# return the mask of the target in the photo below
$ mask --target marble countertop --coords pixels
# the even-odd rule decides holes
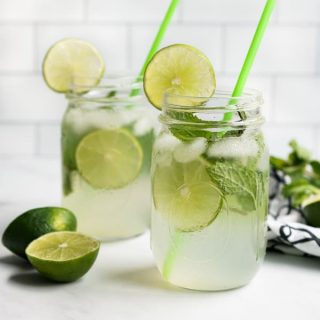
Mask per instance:
[[[319,303],[320,293],[320,259],[303,258],[272,253],[268,253],[262,268],[250,285],[240,289],[223,292],[199,292],[174,288],[162,280],[154,264],[149,244],[149,234],[134,239],[102,245],[97,261],[88,274],[81,280],[68,284],[53,284],[44,279],[22,260],[13,256],[4,247],[0,245],[0,302],[1,318],[6,320],[21,319],[27,320],[102,319],[119,320],[170,319],[177,320],[214,319],[241,320],[300,319],[316,320],[320,319]],[[14,216],[32,207],[59,203],[59,162],[55,160],[36,160],[32,159],[16,160],[0,159],[0,233]]]

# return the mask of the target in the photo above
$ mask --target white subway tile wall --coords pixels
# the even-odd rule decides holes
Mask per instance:
[[[50,91],[43,82],[41,76],[41,62],[46,51],[53,42],[66,37],[77,37],[85,39],[96,45],[105,57],[106,71],[110,73],[121,71],[135,72],[140,68],[160,20],[171,0],[0,0],[0,158],[55,158],[59,156],[60,131],[59,126],[66,102],[63,96]],[[285,155],[288,151],[287,142],[294,137],[320,157],[320,100],[318,96],[320,91],[320,0],[280,0],[278,4],[255,63],[247,87],[260,89],[263,93],[266,101],[263,109],[267,122],[265,129],[271,152],[278,155]],[[233,87],[265,0],[182,0],[162,45],[178,42],[189,43],[204,51],[210,58],[215,66],[219,87]]]

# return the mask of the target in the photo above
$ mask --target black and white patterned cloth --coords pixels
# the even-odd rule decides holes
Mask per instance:
[[[273,169],[270,176],[270,202],[269,213],[267,222],[268,232],[267,230],[268,250],[274,250],[289,254],[300,255],[304,255],[320,257],[320,228],[309,227],[306,223],[302,211],[292,207],[290,201],[282,196],[281,193],[282,186],[287,182],[285,177]]]

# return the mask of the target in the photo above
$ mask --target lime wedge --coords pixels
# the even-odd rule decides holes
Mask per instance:
[[[216,83],[214,70],[208,58],[202,52],[195,48],[188,45],[180,44],[175,44],[162,49],[155,54],[153,58],[149,63],[144,74],[144,88],[146,96],[152,105],[160,109],[163,101],[163,96],[165,92],[182,96],[201,97],[210,97],[215,93]],[[196,101],[185,99],[183,101],[179,98],[179,104],[188,105],[194,105]],[[198,99],[196,104],[200,104]]]
[[[82,234],[75,232],[62,231],[64,232],[55,232],[44,235],[30,243],[26,250],[26,254],[31,264],[42,274],[49,279],[60,282],[68,282],[73,281],[83,276],[91,267],[95,261],[99,250],[100,244],[97,240]]]
[[[94,86],[99,83],[104,73],[104,62],[102,56],[92,44],[78,39],[73,39],[64,39],[54,44],[48,51],[45,56],[42,67],[43,75],[45,81],[52,90],[63,93],[64,93],[71,89],[71,85],[75,78],[77,79],[77,86],[81,88],[76,91],[87,91],[88,87]]]
[[[198,231],[209,225],[216,218],[222,207],[222,198],[221,193],[216,186],[210,179],[202,162],[197,160],[187,163],[181,163],[173,161],[171,167],[167,167],[156,166],[153,179],[153,194],[155,207],[158,213],[162,214],[175,229],[186,232]]]
[[[131,182],[139,175],[143,160],[143,151],[137,139],[130,133],[126,130],[122,129],[114,130],[98,130],[90,133],[81,140],[76,151],[76,161],[78,169],[83,178],[94,188],[107,189],[113,189],[120,188],[127,185]]]

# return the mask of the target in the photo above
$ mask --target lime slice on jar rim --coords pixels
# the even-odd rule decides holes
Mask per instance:
[[[103,58],[99,51],[90,43],[79,39],[70,38],[59,41],[52,45],[47,52],[44,58],[42,66],[42,71],[43,77],[48,87],[57,92],[61,93],[65,93],[71,90],[73,82],[77,80],[77,88],[73,91],[82,92],[87,91],[88,87],[92,87],[97,85],[103,77],[105,69],[105,66]]]
[[[208,100],[208,98],[201,101],[201,99],[189,99],[186,97],[210,97],[214,94],[216,87],[216,81],[214,69],[209,59],[199,50],[189,45],[183,44],[174,44],[158,51],[153,57],[147,66],[144,76],[144,89],[146,96],[151,104],[158,109],[162,109],[163,98],[165,93],[184,97],[179,99],[179,104],[188,106],[198,105]]]

